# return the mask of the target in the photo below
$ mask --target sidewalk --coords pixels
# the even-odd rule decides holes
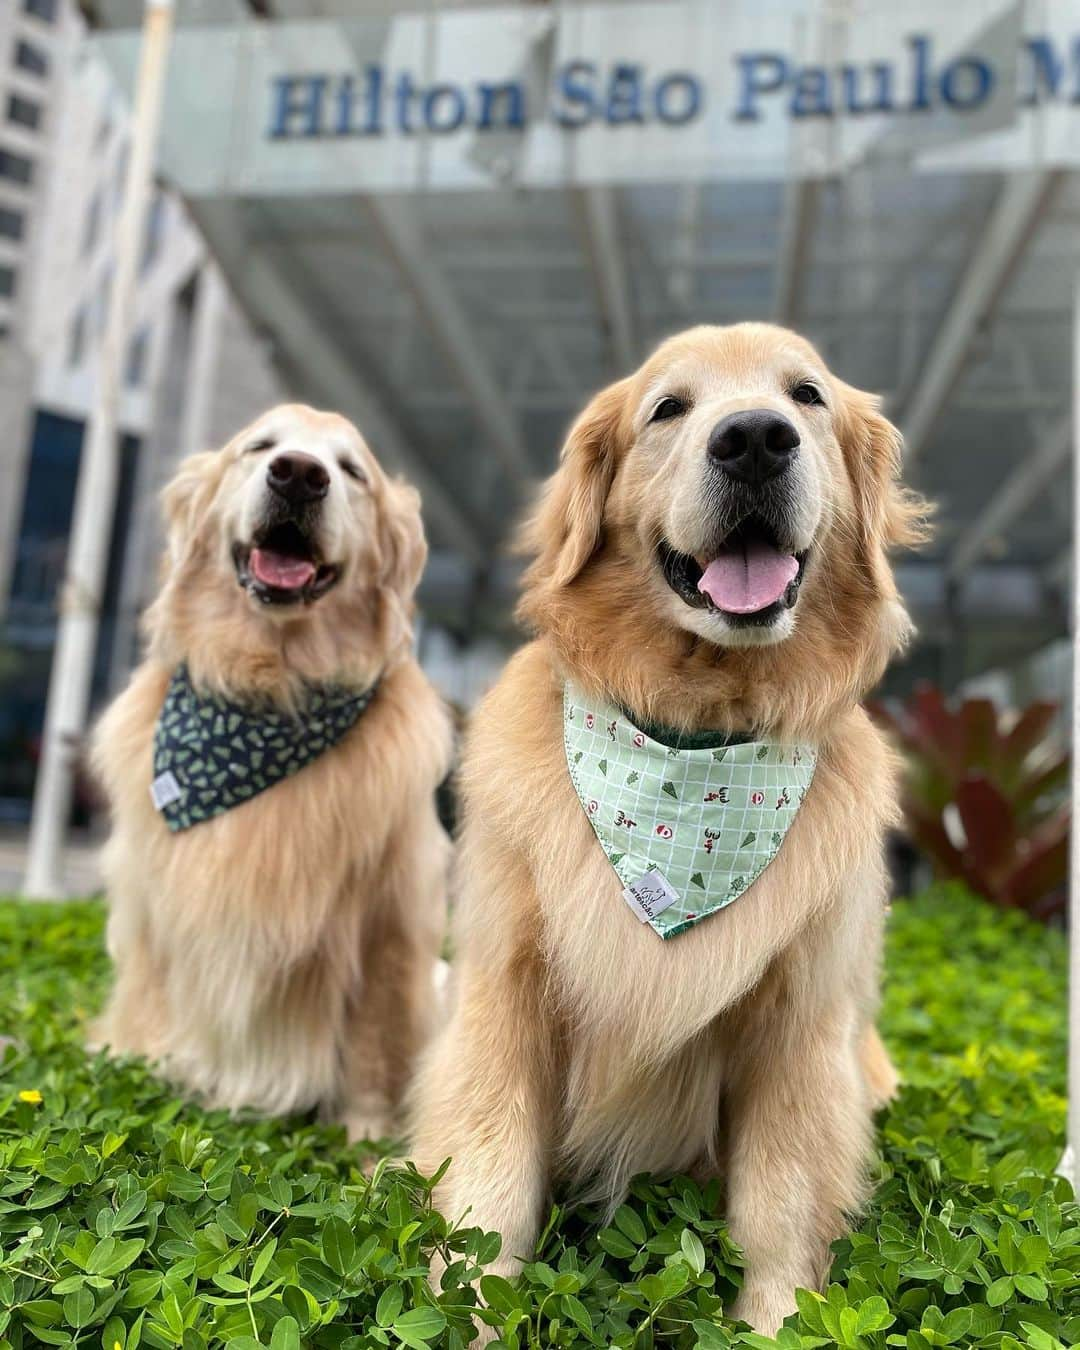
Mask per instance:
[[[65,865],[65,886],[68,897],[79,897],[93,894],[101,889],[101,879],[98,864],[99,840],[85,832],[76,832],[69,837]],[[18,894],[25,872],[29,829],[6,826],[0,829],[0,895]]]

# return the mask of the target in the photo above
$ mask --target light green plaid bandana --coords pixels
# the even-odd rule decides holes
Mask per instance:
[[[595,834],[625,888],[623,894],[632,911],[663,938],[672,937],[742,896],[777,854],[813,778],[817,758],[813,748],[762,741],[700,747],[698,740],[667,745],[640,730],[618,707],[591,699],[568,682],[564,691],[564,741],[570,777]]]

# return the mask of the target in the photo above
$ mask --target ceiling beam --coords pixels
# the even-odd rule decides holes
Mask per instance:
[[[630,298],[630,289],[618,221],[618,206],[615,189],[609,186],[588,186],[574,190],[575,206],[579,216],[589,268],[595,290],[603,328],[607,336],[613,367],[618,374],[627,374],[638,364],[639,356]]]
[[[777,257],[773,309],[776,322],[790,326],[797,323],[801,313],[822,185],[819,181],[795,179],[789,182],[785,190],[781,226],[780,250]]]
[[[301,389],[353,419],[381,459],[403,472],[421,492],[425,514],[443,540],[452,541],[475,563],[483,565],[491,558],[490,541],[432,470],[393,408],[353,359],[344,355],[339,345],[328,338],[315,309],[271,261],[266,250],[251,246],[234,202],[220,201],[190,203],[192,212],[220,265],[232,291],[253,326],[272,339],[275,360],[294,374]]]
[[[1032,453],[1021,457],[984,509],[960,535],[946,563],[947,576],[953,581],[961,581],[982,557],[989,542],[1003,531],[1048,490],[1066,464],[1071,450],[1071,420],[1067,415]]]
[[[468,313],[430,252],[416,216],[416,205],[403,198],[373,197],[367,201],[385,252],[393,260],[431,335],[456,376],[484,436],[514,484],[529,483],[535,475],[522,432],[509,407],[503,388],[485,357]]]
[[[1046,209],[1059,175],[1040,170],[1021,172],[1008,176],[942,321],[932,341],[901,420],[908,459],[915,459],[922,451],[968,359],[973,339],[992,311],[1009,280],[1021,254]]]

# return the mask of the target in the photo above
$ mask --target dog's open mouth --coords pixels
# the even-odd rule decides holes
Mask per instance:
[[[321,561],[308,535],[293,521],[275,525],[260,533],[251,544],[234,545],[233,556],[239,583],[263,604],[292,604],[313,602],[330,590],[340,577],[340,567]]]
[[[742,521],[724,540],[718,552],[702,558],[677,552],[663,540],[658,547],[659,561],[668,584],[685,603],[694,607],[716,610],[735,623],[760,624],[772,622],[783,610],[792,608],[797,601],[808,551],[792,552],[784,548],[770,524],[752,515]]]

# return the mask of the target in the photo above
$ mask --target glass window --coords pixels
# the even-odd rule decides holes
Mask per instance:
[[[48,23],[55,22],[57,11],[57,0],[23,0],[23,11]]]
[[[15,66],[32,74],[44,77],[48,74],[49,64],[47,55],[42,49],[31,43],[21,39],[16,42],[15,55]]]
[[[0,297],[10,297],[14,295],[16,287],[16,273],[15,268],[7,265],[0,265]]]
[[[114,189],[115,203],[118,208],[122,203],[125,189],[130,152],[130,146],[126,143],[120,148],[115,167],[115,182]]]
[[[94,302],[94,330],[97,335],[103,334],[106,324],[109,300],[114,268],[111,261],[103,273]]]
[[[125,384],[130,387],[139,387],[144,380],[149,341],[149,335],[147,329],[143,328],[135,336],[129,346],[125,374]]]
[[[101,193],[99,189],[94,195],[90,203],[85,220],[84,225],[81,253],[84,257],[91,253],[96,244],[99,233],[101,214]]]
[[[74,367],[79,365],[82,359],[85,345],[87,321],[86,307],[82,306],[77,312],[72,322],[69,338],[67,361],[69,366]]]
[[[42,109],[40,104],[14,93],[9,96],[8,102],[7,117],[10,122],[32,129],[36,129],[40,126]]]
[[[0,237],[17,240],[23,238],[25,220],[23,212],[17,210],[0,206]]]
[[[34,162],[29,158],[8,150],[0,148],[0,178],[5,178],[18,184],[28,185],[32,182],[34,169]]]
[[[147,213],[140,268],[144,272],[150,268],[160,252],[164,232],[166,203],[164,193],[158,190]]]

